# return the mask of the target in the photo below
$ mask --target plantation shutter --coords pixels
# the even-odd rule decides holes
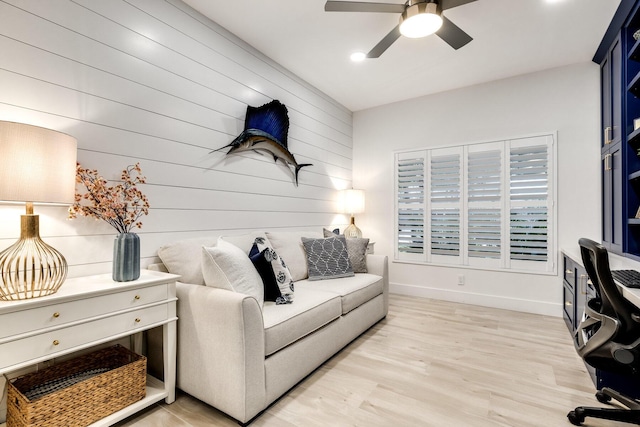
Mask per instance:
[[[397,202],[396,255],[397,259],[414,259],[423,260],[425,251],[425,168],[426,156],[421,152],[408,155],[398,155],[396,161],[396,176],[397,180],[396,197]]]
[[[490,269],[547,272],[555,272],[554,204],[555,196],[554,135],[548,134],[511,140],[400,153],[396,153],[396,246],[395,255],[397,260],[468,266]]]
[[[446,263],[459,262],[461,254],[461,208],[462,178],[461,174],[462,168],[462,152],[461,148],[431,150],[430,169],[430,247],[431,259]]]
[[[467,164],[467,255],[469,265],[482,265],[500,267],[502,258],[502,205],[503,179],[503,143],[496,143],[492,144],[482,144],[468,147]]]
[[[521,268],[530,268],[531,262],[551,265],[549,230],[551,203],[549,179],[551,168],[550,155],[552,146],[550,137],[536,137],[511,141],[509,154],[510,160],[510,250],[509,257],[512,265]]]

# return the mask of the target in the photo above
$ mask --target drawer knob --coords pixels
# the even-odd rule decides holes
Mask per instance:
[[[140,295],[135,295],[134,299],[137,300],[139,300],[141,298]]]
[[[58,318],[60,317],[60,313],[59,312],[55,312],[53,315],[54,318]]]
[[[54,346],[60,345],[58,344],[60,343],[59,340],[54,340],[53,343]]]
[[[137,323],[138,323],[142,320],[140,318],[136,318],[135,321]]]

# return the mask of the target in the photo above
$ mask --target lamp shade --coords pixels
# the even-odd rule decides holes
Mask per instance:
[[[74,201],[77,151],[77,141],[72,136],[53,130],[26,124],[4,121],[0,121],[0,201],[46,203],[69,204]]]
[[[352,214],[356,214],[363,213],[365,208],[365,198],[364,191],[362,190],[346,189],[348,190],[342,190],[339,195],[339,212],[354,215]]]

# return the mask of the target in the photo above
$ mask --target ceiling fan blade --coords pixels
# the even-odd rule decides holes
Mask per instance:
[[[442,26],[436,33],[438,36],[456,50],[464,46],[474,39],[461,29],[448,19],[442,15],[443,22]]]
[[[476,1],[477,0],[440,0],[441,10],[444,10],[442,11],[449,9],[463,5],[469,3]]]
[[[325,5],[325,11],[330,12],[368,12],[391,13],[403,13],[405,9],[405,4],[396,4],[382,3],[364,2],[342,1],[327,1]]]
[[[398,25],[389,33],[373,48],[371,50],[366,56],[368,58],[377,58],[393,44],[400,36],[399,25]]]

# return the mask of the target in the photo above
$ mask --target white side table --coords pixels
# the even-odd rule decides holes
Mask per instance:
[[[127,282],[113,282],[110,274],[68,279],[56,294],[39,298],[8,302],[0,301],[0,375],[100,344],[131,335],[159,326],[163,326],[163,348],[164,382],[147,374],[146,398],[96,422],[91,426],[109,426],[162,399],[169,403],[175,401],[176,351],[176,294],[175,283],[180,276],[155,271],[143,270],[138,280]],[[134,348],[137,353],[141,348]]]

